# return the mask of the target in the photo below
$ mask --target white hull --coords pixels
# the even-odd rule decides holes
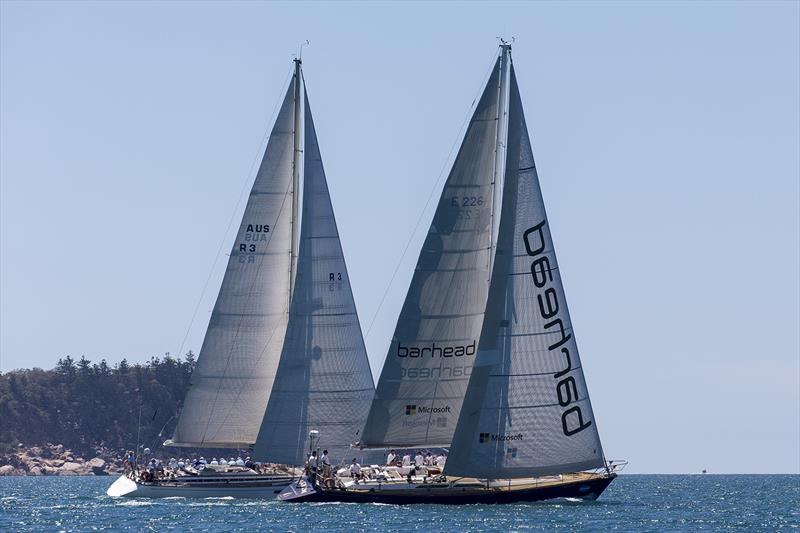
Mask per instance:
[[[118,478],[107,490],[108,495],[114,497],[143,497],[147,498],[176,497],[206,498],[213,497],[262,498],[273,499],[293,481],[291,477],[285,476],[258,476],[251,480],[224,479],[224,476],[216,479],[209,479],[205,480],[198,478],[187,481],[181,480],[151,483],[136,482],[124,475]]]

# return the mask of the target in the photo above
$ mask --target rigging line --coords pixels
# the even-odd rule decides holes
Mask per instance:
[[[418,217],[415,225],[396,264],[395,268],[378,305],[372,317],[369,325],[366,331],[365,337],[368,338],[377,317],[384,304],[389,291],[393,283],[410,245],[429,206],[434,194],[437,189],[446,169],[451,165],[451,157],[456,147],[463,138],[465,133],[465,126],[469,121],[474,111],[474,109],[482,93],[484,87],[491,74],[494,67],[494,61],[492,66],[484,77],[470,108],[467,113],[458,130],[458,133],[453,143],[436,180],[429,194],[426,202]],[[493,52],[492,57],[496,57],[496,52]]]
[[[283,99],[284,90],[281,90],[277,101],[270,116],[262,138],[242,186],[240,192],[237,202],[233,210],[215,256],[214,260],[198,300],[195,306],[189,323],[179,349],[176,355],[180,358],[193,325],[209,285],[225,244],[228,239],[228,235],[245,193],[255,166],[262,152],[262,148],[271,130],[270,125],[274,122],[278,108]],[[291,68],[282,86],[287,87],[289,79],[292,73]]]

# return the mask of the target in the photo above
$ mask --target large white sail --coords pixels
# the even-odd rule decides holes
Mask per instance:
[[[309,430],[319,430],[319,440],[314,443],[328,449],[333,460],[337,462],[351,455],[349,445],[358,440],[375,390],[334,215],[307,94],[305,98],[304,168],[302,220],[296,278],[292,299],[288,329],[275,380],[253,454],[254,459],[286,464],[302,464],[309,449]]]
[[[491,212],[498,114],[498,62],[475,109],[460,149],[446,182],[430,228],[422,248],[382,371],[361,442],[366,447],[448,446],[453,434],[476,353],[488,289],[492,227]]]
[[[542,197],[513,67],[510,78],[507,160],[498,240],[488,302],[478,352],[446,467],[446,474],[499,479],[571,472],[604,466],[603,453],[583,374]]]
[[[292,222],[295,96],[296,75],[287,92],[269,139],[267,147],[247,203],[205,337],[173,438],[167,444],[196,447],[245,447],[255,442],[273,382],[287,327],[290,280]]]

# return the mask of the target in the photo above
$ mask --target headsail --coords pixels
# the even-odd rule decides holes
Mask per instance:
[[[191,381],[173,438],[168,444],[195,447],[246,447],[254,442],[269,397],[284,339],[288,315],[292,222],[294,140],[295,77],[289,87],[270,136],[264,156],[249,197]]]
[[[446,474],[499,479],[578,471],[603,466],[603,453],[582,370],[541,193],[515,75],[511,67],[507,159],[498,242],[487,307],[478,352],[446,467]]]
[[[451,440],[476,353],[488,289],[492,225],[491,212],[498,105],[499,61],[476,107],[458,154],[445,184],[433,221],[423,245],[383,368],[361,442],[364,447],[448,446]]]
[[[332,460],[338,461],[349,454],[349,445],[359,438],[374,391],[374,386],[337,228],[310,108],[305,95],[305,125],[303,211],[297,274],[291,305],[289,324],[276,378],[253,453],[254,459],[287,464],[302,464],[309,447],[309,431],[313,429],[320,431],[319,446],[329,449]]]

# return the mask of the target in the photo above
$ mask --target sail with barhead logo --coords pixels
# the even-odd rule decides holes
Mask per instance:
[[[421,250],[384,364],[360,445],[366,447],[435,447],[448,446],[452,438],[475,356],[488,290],[492,221],[491,217],[492,183],[494,178],[496,121],[498,102],[496,95],[499,72],[496,68],[488,80],[488,87],[495,87],[495,94],[487,90],[480,99],[468,125],[463,142],[446,181],[431,225]],[[418,412],[414,417],[402,416],[407,404],[430,407],[427,413]],[[434,412],[443,407],[450,408],[445,412]]]

